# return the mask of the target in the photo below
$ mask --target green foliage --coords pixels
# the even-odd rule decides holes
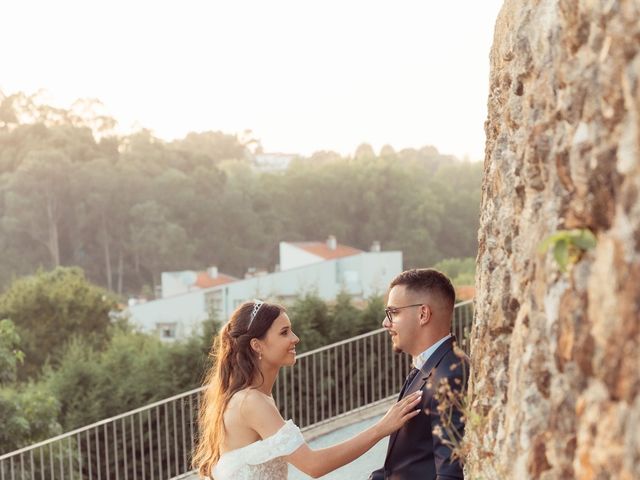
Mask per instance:
[[[47,389],[45,385],[41,384],[30,383],[22,386],[4,386],[0,388],[0,445],[0,454],[9,452],[33,443],[44,440],[61,433],[61,428],[57,421],[59,410],[59,404],[56,399]]]
[[[16,381],[17,364],[23,362],[24,358],[24,353],[19,348],[20,342],[20,338],[15,329],[15,325],[8,319],[0,320],[0,385],[5,385]]]
[[[344,339],[353,336],[358,329],[361,312],[353,305],[351,296],[344,292],[340,292],[330,310],[330,318],[331,326],[330,330],[332,338]]]
[[[79,338],[75,338],[67,346],[55,371],[49,370],[46,375],[46,386],[60,402],[61,408],[59,416],[60,423],[68,430],[91,423],[101,418],[100,414],[103,410],[102,405],[96,402],[101,402],[100,393],[97,389],[101,379],[98,377],[99,369],[97,363],[98,355],[87,343]],[[114,391],[119,388],[118,383],[128,380],[115,376],[115,371],[111,386],[112,385]]]
[[[208,314],[208,318],[203,321],[200,336],[199,334],[198,340],[200,344],[199,348],[203,355],[208,355],[213,344],[214,339],[218,334],[222,326],[220,321],[217,317],[216,311],[214,308],[210,308]]]
[[[476,265],[475,258],[471,257],[465,258],[449,258],[442,260],[434,265],[434,268],[446,274],[451,279],[454,285],[473,285],[475,280],[475,271]]]
[[[189,257],[189,248],[186,231],[179,225],[169,221],[166,208],[154,201],[149,201],[134,205],[130,210],[131,224],[131,240],[137,261],[141,261],[147,266],[150,275],[149,279],[153,285],[159,283],[159,275],[164,267],[179,269]]]
[[[288,310],[295,333],[300,337],[300,343],[297,349],[301,352],[310,350],[373,330],[381,327],[382,319],[384,315],[384,303],[382,297],[377,296],[369,298],[363,308],[357,308],[354,304],[351,296],[344,292],[339,294],[335,301],[328,305],[317,294],[309,293],[295,300]]]
[[[453,278],[452,282],[454,286],[465,286],[469,285],[473,286],[475,282],[475,272],[464,272]]]
[[[356,159],[362,159],[373,158],[376,156],[373,149],[370,144],[363,143],[357,147],[354,155]]]
[[[199,348],[199,343],[196,338],[188,342],[166,345],[157,338],[139,333],[116,330],[104,350],[97,351],[87,342],[78,337],[69,344],[62,357],[58,368],[54,371],[48,371],[45,383],[61,404],[60,422],[66,430],[76,428],[170,396],[196,387],[200,383],[205,358]]]
[[[565,273],[569,266],[574,264],[580,259],[584,252],[596,248],[597,240],[593,233],[587,229],[574,229],[572,230],[560,230],[549,236],[539,245],[539,253],[546,253],[551,247],[553,251],[553,256],[561,271]]]
[[[374,296],[369,298],[364,308],[360,313],[358,324],[358,330],[353,334],[357,335],[371,331],[381,327],[384,316],[384,310],[386,306],[383,296]]]
[[[24,363],[18,370],[19,377],[24,378],[35,375],[49,358],[55,362],[58,352],[73,335],[82,335],[97,343],[103,341],[110,323],[109,314],[114,305],[114,301],[106,291],[87,282],[81,269],[60,267],[50,272],[40,271],[34,275],[16,280],[6,292],[0,296],[0,318],[7,318],[12,321],[21,340],[23,350],[26,356]]]
[[[199,386],[208,361],[207,354],[220,323],[214,316],[205,321],[204,333],[186,341],[170,344],[162,343],[158,338],[136,332],[126,323],[111,326],[106,332],[106,340],[99,346],[89,334],[75,334],[60,352],[58,362],[45,366],[43,374],[38,381],[19,384],[11,383],[0,389],[0,423],[6,428],[0,434],[0,448],[9,451],[27,444],[104,419]],[[381,327],[384,305],[383,298],[376,295],[357,307],[349,294],[341,293],[334,303],[327,304],[316,295],[309,294],[298,299],[288,309],[295,331],[301,338],[300,351],[309,350]],[[16,333],[7,320],[0,323],[1,340],[0,351],[2,358],[20,347]]]
[[[292,320],[292,326],[297,335],[300,337],[299,350],[304,351],[311,350],[328,343],[327,339],[331,336],[331,321],[327,304],[318,296],[314,294],[307,294],[295,300],[295,301],[288,309],[289,316]]]
[[[59,410],[59,405],[56,399],[44,385],[31,382],[24,384],[16,384],[16,362],[22,361],[24,356],[20,349],[20,339],[12,322],[5,319],[0,322],[0,454],[5,453],[60,433],[60,426],[57,421]]]
[[[110,121],[97,111],[93,115],[41,105],[34,98],[17,95],[4,102],[0,131],[0,247],[5,254],[0,270],[0,286],[9,284],[13,277],[32,273],[40,266],[76,265],[84,269],[88,279],[120,294],[138,294],[144,286],[157,284],[161,271],[217,265],[222,271],[242,277],[248,267],[272,267],[277,261],[279,240],[321,240],[334,233],[340,242],[366,250],[377,239],[386,250],[402,249],[406,269],[432,264],[443,258],[475,255],[482,164],[460,162],[429,147],[396,151],[387,144],[378,154],[367,144],[360,145],[352,158],[320,151],[307,158],[298,158],[284,172],[259,172],[252,168],[251,151],[260,149],[248,134],[230,135],[219,132],[190,133],[183,139],[165,143],[146,129],[124,137],[108,136]],[[100,131],[100,141],[91,134]]]
[[[285,172],[260,172],[252,168],[251,153],[261,148],[252,137],[214,132],[190,133],[183,139],[165,143],[146,129],[124,137],[113,136],[113,120],[100,114],[97,103],[82,103],[83,111],[40,105],[35,97],[18,94],[3,98],[0,107],[0,249],[3,253],[0,286],[7,289],[0,297],[0,331],[0,446],[5,451],[68,429],[98,420],[198,386],[218,322],[210,318],[201,337],[170,345],[133,331],[124,323],[113,327],[108,314],[115,300],[91,281],[119,294],[136,293],[157,283],[161,271],[217,265],[222,271],[241,276],[248,267],[272,267],[277,261],[279,240],[320,240],[333,233],[341,243],[367,250],[373,241],[380,241],[384,250],[403,250],[405,269],[475,255],[482,165],[456,161],[431,147],[396,151],[387,145],[377,155],[369,145],[362,144],[351,158],[327,151],[294,160]],[[303,351],[380,327],[384,305],[381,297],[370,298],[364,306],[343,293],[329,306],[313,294],[296,300],[289,309]],[[472,273],[465,261],[457,260],[442,267],[455,281],[466,281]],[[38,271],[41,265],[53,271]]]

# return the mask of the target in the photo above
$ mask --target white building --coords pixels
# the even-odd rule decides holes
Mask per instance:
[[[274,172],[286,170],[291,162],[297,155],[293,154],[279,153],[263,153],[254,155],[254,162],[256,170],[267,172]]]
[[[236,278],[219,272],[217,267],[213,266],[202,272],[193,271],[163,272],[161,275],[161,297],[166,298],[177,295],[209,288],[239,280]]]
[[[212,313],[219,321],[226,321],[234,309],[245,301],[257,298],[286,303],[306,293],[314,293],[326,301],[334,300],[339,293],[345,291],[356,298],[364,299],[374,295],[384,293],[391,280],[402,271],[402,251],[380,251],[379,244],[374,244],[370,253],[339,244],[333,236],[325,242],[280,242],[280,271],[250,275],[243,279],[204,289],[189,291],[129,307],[131,321],[147,333],[156,333],[166,340],[183,339],[199,331],[203,322]]]

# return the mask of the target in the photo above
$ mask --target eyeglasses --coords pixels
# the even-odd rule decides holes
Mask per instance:
[[[424,303],[419,303],[421,304],[415,304],[399,307],[388,307],[384,309],[386,317],[389,321],[391,323],[393,323],[393,316],[397,314],[398,311],[407,308],[413,307],[420,306],[424,305]]]

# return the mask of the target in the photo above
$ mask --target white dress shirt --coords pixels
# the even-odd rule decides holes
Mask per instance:
[[[413,364],[415,368],[420,369],[427,361],[432,354],[436,351],[438,347],[448,339],[453,336],[450,334],[442,338],[428,348],[423,352],[417,356],[413,358]]]

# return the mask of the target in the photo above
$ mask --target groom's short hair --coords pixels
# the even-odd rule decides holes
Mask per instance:
[[[419,293],[434,294],[438,296],[452,309],[454,305],[456,296],[454,287],[448,277],[440,271],[430,268],[422,268],[420,269],[412,269],[402,272],[393,279],[389,287],[389,290],[395,286],[404,285],[408,291]]]

